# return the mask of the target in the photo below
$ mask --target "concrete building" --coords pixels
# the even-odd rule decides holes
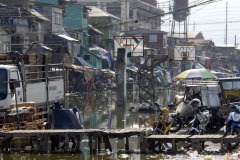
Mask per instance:
[[[106,0],[73,0],[82,4],[83,5],[93,5],[107,12],[120,18],[122,23],[118,23],[121,25],[121,32],[124,32],[132,30],[147,29],[152,29],[160,31],[161,29],[161,16],[163,16],[164,12],[162,9],[156,7],[156,0],[146,0],[142,1],[140,0],[136,1],[124,0],[126,1]],[[154,4],[155,6],[152,5]]]
[[[21,1],[1,1],[0,14],[0,29],[1,27],[0,36],[0,53],[4,53],[12,51],[17,51],[21,53],[25,53],[29,47],[28,45],[29,45],[33,42],[37,41],[41,41],[42,43],[43,38],[41,35],[43,34],[44,30],[42,26],[47,23],[49,23],[50,20],[32,8],[31,9],[31,5],[27,5],[20,0]]]

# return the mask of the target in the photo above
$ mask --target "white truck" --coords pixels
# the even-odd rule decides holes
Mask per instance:
[[[34,102],[37,107],[46,107],[56,101],[64,102],[64,97],[65,93],[64,89],[65,84],[64,71],[63,64],[55,64],[33,65],[24,65],[21,61],[17,53],[12,53],[10,61],[8,56],[5,54],[0,54],[0,112],[1,110],[0,118],[4,116],[6,110],[14,108],[17,104],[25,102]]]

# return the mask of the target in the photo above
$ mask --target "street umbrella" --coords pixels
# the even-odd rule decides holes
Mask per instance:
[[[217,79],[217,77],[216,76],[206,69],[202,68],[198,69],[193,69],[187,70],[181,73],[175,77],[175,78],[179,80],[182,79],[189,79],[204,80],[210,80]]]

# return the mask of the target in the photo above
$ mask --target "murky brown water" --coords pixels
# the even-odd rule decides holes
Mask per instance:
[[[143,128],[150,127],[151,123],[156,119],[157,113],[153,112],[145,113],[141,113],[131,108],[138,106],[138,92],[129,93],[127,99],[127,105],[124,107],[115,107],[116,99],[116,95],[114,91],[103,91],[105,92],[97,93],[93,92],[84,94],[69,94],[66,99],[70,107],[76,106],[80,109],[82,121],[84,122],[84,128],[97,128],[95,129],[104,128]],[[89,155],[88,140],[84,138],[81,144],[81,153],[73,154],[72,153],[66,154],[33,154],[21,152],[11,152],[8,154],[0,154],[1,159],[18,160],[26,160],[30,159],[39,160],[54,159],[52,160],[59,159],[63,160],[74,159],[88,160],[90,159],[95,160],[124,159],[128,160],[151,159],[170,159],[174,160],[191,159],[203,159],[204,155],[199,154],[194,151],[184,151],[183,154],[174,155],[160,154],[138,154],[139,150],[139,143],[135,137],[130,138],[130,149],[134,151],[134,154],[120,154],[118,151],[124,148],[124,140],[115,139],[111,139],[111,143],[113,148],[113,152],[105,151],[97,155]],[[158,101],[162,106],[166,106],[172,101],[174,96],[176,93],[175,91],[167,90],[157,92]],[[221,159],[225,160],[227,157],[227,155],[219,155],[219,152],[218,155],[212,155],[212,158],[217,160]],[[217,144],[209,144],[208,149],[213,152],[218,148]],[[14,146],[20,148],[24,146],[23,142],[20,142],[23,144],[17,143],[20,146]],[[229,156],[236,158],[237,154]],[[213,153],[204,153],[208,155]]]

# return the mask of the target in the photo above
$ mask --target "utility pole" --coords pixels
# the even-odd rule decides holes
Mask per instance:
[[[228,24],[228,2],[226,2],[226,33],[225,37],[226,35],[225,43],[227,47],[228,39],[227,41],[228,36],[227,38],[228,27],[227,22]]]
[[[121,30],[124,31],[128,31],[129,29],[129,6],[130,8],[129,0],[124,0],[126,1],[122,1],[121,4],[121,12],[122,26]]]
[[[125,107],[127,101],[126,90],[126,61],[127,57],[126,48],[118,48],[117,53],[116,70],[117,89],[117,100],[116,105],[119,107]]]
[[[235,41],[234,39],[235,49],[236,47],[236,34],[235,36]]]

